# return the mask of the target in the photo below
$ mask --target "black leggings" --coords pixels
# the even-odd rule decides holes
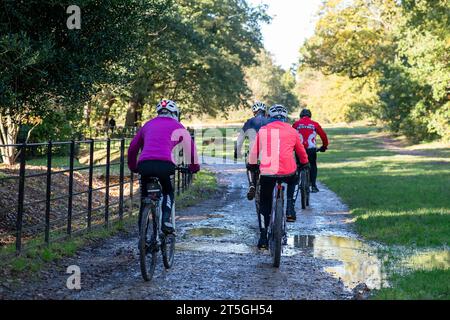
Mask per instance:
[[[148,161],[143,161],[138,164],[138,171],[141,176],[141,196],[142,198],[147,196],[147,192],[146,185],[149,177],[157,177],[159,180],[162,188],[163,198],[162,207],[163,213],[171,212],[174,201],[174,189],[172,185],[171,176],[175,174],[175,165],[171,162],[167,161],[151,160],[146,160]]]
[[[310,148],[306,149],[307,154],[310,165],[310,178],[312,186],[316,186],[317,172],[317,153],[316,148]]]
[[[296,175],[292,175],[285,177],[281,178],[270,176],[261,176],[260,179],[261,192],[260,201],[260,210],[259,214],[264,217],[264,224],[266,231],[270,222],[270,218],[272,206],[273,195],[273,191],[276,184],[277,180],[281,180],[289,185],[295,183],[296,179]]]

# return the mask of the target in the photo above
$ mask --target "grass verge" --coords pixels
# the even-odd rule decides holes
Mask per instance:
[[[450,243],[450,163],[447,150],[440,150],[438,144],[435,149],[426,145],[406,147],[406,150],[426,150],[426,153],[400,153],[383,148],[377,128],[359,127],[355,128],[331,128],[327,130],[331,140],[329,152],[319,154],[319,179],[340,196],[349,207],[356,220],[355,224],[357,231],[367,239],[383,243],[389,246],[400,245],[411,247],[447,247]],[[402,275],[389,272],[388,277],[392,287],[374,292],[373,299],[450,299],[450,260],[443,265],[432,270],[416,270]]]
[[[328,130],[331,141],[330,150],[319,154],[319,179],[333,190],[350,206],[351,212],[356,218],[356,228],[366,239],[378,241],[390,245],[415,245],[420,247],[450,245],[450,161],[446,156],[402,155],[381,148],[380,142],[371,136],[377,130],[373,128],[335,128]]]

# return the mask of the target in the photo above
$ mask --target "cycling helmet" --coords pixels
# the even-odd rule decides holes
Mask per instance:
[[[269,112],[269,116],[272,118],[280,119],[282,118],[287,119],[288,115],[288,111],[287,110],[283,105],[277,104],[270,107]]]
[[[260,111],[266,112],[266,105],[263,103],[258,101],[257,103],[256,101],[252,107],[253,113],[256,113]]]
[[[157,104],[156,109],[157,113],[159,114],[170,113],[178,117],[179,113],[179,110],[177,105],[174,101],[170,100],[163,99]]]
[[[300,118],[302,118],[306,116],[310,118],[312,117],[312,114],[310,110],[308,109],[303,109],[300,114]]]

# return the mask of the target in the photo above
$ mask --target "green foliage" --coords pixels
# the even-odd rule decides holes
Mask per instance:
[[[152,38],[145,53],[140,59],[130,93],[130,104],[128,112],[135,114],[133,121],[127,120],[127,124],[145,121],[142,117],[143,106],[147,103],[145,115],[152,115],[154,105],[162,96],[177,100],[186,115],[203,114],[215,115],[219,112],[225,112],[244,103],[249,94],[245,80],[243,68],[254,63],[255,54],[262,46],[261,40],[260,23],[268,20],[264,7],[251,7],[243,0],[236,1],[232,0],[220,1],[204,0],[200,1],[184,0],[173,4],[170,9],[162,18],[166,24],[159,33]]]
[[[309,39],[301,49],[301,70],[312,68],[328,75],[335,75],[349,79],[360,78],[365,82],[371,84],[370,91],[378,95],[378,99],[364,93],[355,92],[354,101],[350,98],[337,108],[339,111],[346,108],[354,109],[350,112],[366,116],[374,116],[387,123],[392,130],[406,135],[413,141],[437,138],[450,139],[448,90],[450,81],[450,40],[450,13],[448,0],[392,1],[370,0],[329,0],[324,3],[314,36]],[[331,86],[338,89],[341,78],[335,78]]]
[[[335,75],[325,75],[321,72],[308,68],[303,67],[297,76],[299,82],[294,90],[301,101],[303,106],[307,106],[311,109],[314,119],[320,122],[327,123],[337,123],[347,121],[353,121],[365,119],[369,116],[372,118],[378,117],[378,110],[379,100],[375,89],[377,82],[373,79],[351,79],[345,76]]]
[[[252,94],[252,103],[255,101],[263,101],[269,106],[277,103],[282,104],[291,110],[292,110],[298,107],[299,102],[294,92],[294,88],[296,84],[294,75],[289,71],[285,71],[274,63],[273,57],[266,51],[262,50],[257,54],[257,65],[247,68],[246,73],[247,82]]]

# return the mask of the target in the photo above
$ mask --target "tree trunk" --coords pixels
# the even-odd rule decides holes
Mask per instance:
[[[19,131],[19,125],[13,121],[10,115],[4,116],[0,115],[0,145],[7,145],[16,144]],[[3,162],[7,165],[12,165],[15,163],[16,155],[16,148],[12,146],[0,146],[0,154]]]
[[[142,116],[142,102],[137,98],[132,98],[129,102],[127,112],[125,124],[126,127],[138,127],[139,125],[140,120]]]
[[[92,107],[90,103],[87,103],[84,108],[84,114],[86,123],[86,127],[88,127],[89,128],[91,124],[91,115]]]

